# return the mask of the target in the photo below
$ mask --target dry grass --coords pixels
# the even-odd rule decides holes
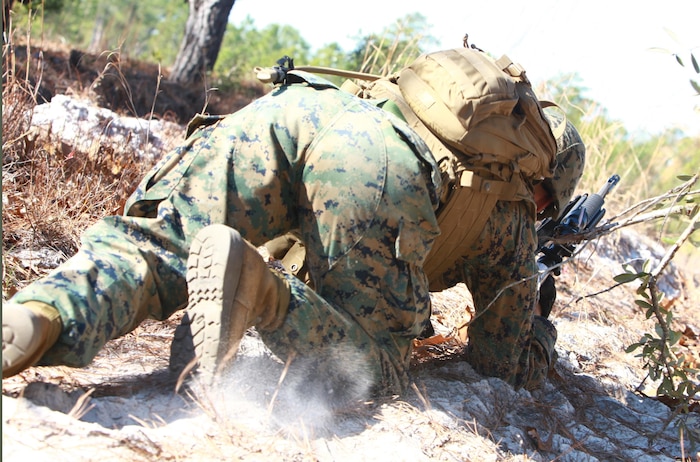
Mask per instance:
[[[135,162],[133,152],[106,142],[102,135],[91,133],[77,134],[74,143],[64,141],[50,132],[41,131],[31,126],[32,111],[38,103],[43,67],[28,70],[23,76],[16,73],[14,63],[15,55],[7,44],[3,49],[3,114],[2,164],[3,204],[2,222],[3,232],[3,298],[9,297],[17,289],[46,272],[42,265],[28,265],[15,255],[16,251],[26,249],[51,249],[59,254],[59,259],[64,259],[77,251],[81,233],[99,217],[120,213],[126,199],[152,164],[145,160]],[[94,140],[86,146],[84,139]]]
[[[417,34],[410,28],[410,24],[404,24],[400,19],[395,25],[395,31],[385,31],[385,33],[367,42],[363,51],[362,63],[359,71],[376,75],[385,76],[392,74],[415,59],[421,52],[419,45],[424,38],[421,34]]]

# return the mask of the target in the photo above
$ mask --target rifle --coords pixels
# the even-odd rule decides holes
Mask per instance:
[[[551,272],[558,276],[560,272],[560,265],[564,258],[570,257],[575,249],[575,244],[571,242],[576,236],[580,237],[593,230],[602,218],[606,211],[603,207],[605,197],[620,180],[619,175],[613,174],[598,192],[590,195],[584,194],[576,197],[570,201],[556,220],[549,218],[542,221],[537,227],[538,247],[537,254],[542,254],[537,261],[540,272],[539,283]]]
[[[365,73],[318,66],[295,66],[292,58],[286,55],[277,61],[277,65],[270,67],[255,67],[254,70],[258,79],[264,83],[278,84],[285,83],[287,79],[287,73],[295,69],[308,72],[342,77],[359,79],[369,81],[373,81],[381,78],[381,76],[372,74]]]

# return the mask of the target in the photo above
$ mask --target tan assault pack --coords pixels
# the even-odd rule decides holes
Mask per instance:
[[[479,156],[484,163],[491,161],[516,165],[529,178],[551,177],[555,165],[556,141],[523,68],[505,56],[495,61],[481,50],[466,48],[452,49],[423,55],[399,73],[397,81],[402,95],[415,114],[441,140],[468,156]]]
[[[442,277],[457,265],[461,257],[468,254],[471,247],[478,238],[498,201],[533,200],[527,181],[551,177],[555,167],[557,133],[553,133],[523,68],[505,56],[495,61],[480,49],[464,48],[447,50],[423,55],[397,74],[356,87],[354,91],[359,97],[388,100],[383,107],[390,110],[395,104],[398,113],[421,137],[431,150],[443,173],[444,191],[437,217],[441,231],[423,267],[433,292],[450,286]]]

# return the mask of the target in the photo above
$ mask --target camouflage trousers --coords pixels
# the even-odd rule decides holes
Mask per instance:
[[[365,109],[347,112],[332,123],[336,135],[332,146],[306,144],[303,155],[282,139],[284,134],[272,121],[267,126],[251,114],[272,107],[282,112],[285,102],[265,99],[228,117],[209,120],[150,172],[126,204],[125,215],[104,217],[85,232],[79,252],[51,273],[14,295],[15,302],[37,300],[57,307],[63,322],[62,336],[41,360],[41,364],[80,367],[88,364],[106,342],[130,332],[146,318],[165,319],[187,304],[186,262],[191,241],[200,228],[217,222],[229,225],[256,247],[297,227],[306,246],[315,291],[288,274],[292,298],[284,324],[279,330],[260,333],[265,343],[282,359],[293,353],[295,357],[329,356],[351,358],[364,369],[375,388],[385,392],[400,392],[406,385],[412,339],[419,335],[429,319],[429,292],[421,264],[438,232],[433,207],[436,185],[431,182],[431,168],[397,132],[380,110],[368,113]],[[368,127],[358,137],[357,127]]]
[[[467,361],[481,374],[502,378],[517,388],[524,387],[529,389],[538,387],[546,377],[553,360],[554,349],[557,333],[552,323],[543,317],[532,315],[537,298],[537,268],[535,258],[537,240],[532,205],[526,201],[497,201],[480,235],[460,256],[459,263],[442,275],[442,281],[448,287],[464,281],[472,295],[476,314],[468,326],[469,341],[466,352]]]

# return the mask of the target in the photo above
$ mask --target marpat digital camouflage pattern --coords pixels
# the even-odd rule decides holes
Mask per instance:
[[[167,155],[145,178],[127,202],[124,215],[104,217],[84,233],[79,252],[46,277],[35,282],[12,297],[14,302],[38,300],[58,308],[63,322],[62,336],[41,360],[42,365],[86,366],[107,341],[128,333],[148,317],[163,320],[187,304],[186,263],[191,240],[200,229],[215,222],[229,225],[256,247],[297,227],[305,243],[315,291],[287,273],[291,287],[292,299],[282,328],[259,332],[269,348],[284,360],[292,352],[299,357],[317,357],[347,346],[363,359],[377,392],[399,392],[406,386],[412,339],[419,335],[430,318],[430,303],[427,280],[421,268],[438,230],[435,215],[440,189],[440,174],[425,144],[397,118],[367,102],[340,91],[323,79],[300,72],[289,76],[299,83],[284,85],[232,115],[195,119],[185,144]]]

